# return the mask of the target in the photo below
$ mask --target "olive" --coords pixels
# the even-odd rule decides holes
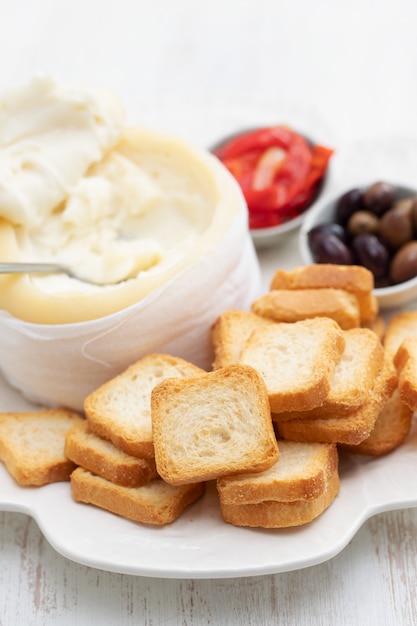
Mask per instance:
[[[417,241],[412,241],[407,243],[398,250],[392,260],[390,268],[390,275],[391,281],[395,284],[406,281],[417,276]]]
[[[339,239],[345,243],[347,243],[347,234],[345,230],[342,225],[332,222],[327,223],[323,223],[319,224],[311,229],[308,233],[308,237],[309,241],[313,238],[319,233],[323,233],[332,234],[339,238]]]
[[[318,231],[310,240],[310,247],[314,261],[317,263],[329,263],[343,265],[350,265],[353,261],[352,255],[346,244],[333,233],[322,232]]]
[[[390,183],[384,182],[376,182],[366,189],[363,194],[363,204],[366,209],[371,211],[377,215],[381,215],[391,207],[396,197],[396,187]]]
[[[411,211],[410,209],[412,223],[415,231],[417,232],[417,196],[414,196],[411,198],[412,202]]]
[[[411,213],[411,209],[413,203],[411,199],[404,199],[395,203],[391,209],[384,213],[380,220],[380,226],[379,233],[383,240],[394,250],[399,248],[409,241],[413,239],[413,227]]]
[[[348,222],[347,227],[348,232],[352,235],[357,235],[363,233],[377,233],[379,228],[379,220],[377,216],[369,211],[360,210],[352,214]]]
[[[356,236],[353,240],[352,247],[357,257],[359,263],[371,271],[375,278],[381,278],[388,273],[389,262],[390,258],[388,250],[375,234],[364,233]]]
[[[358,188],[354,188],[343,194],[338,200],[336,204],[335,210],[336,214],[336,221],[343,225],[347,224],[350,217],[353,213],[363,208],[362,203],[362,190]]]

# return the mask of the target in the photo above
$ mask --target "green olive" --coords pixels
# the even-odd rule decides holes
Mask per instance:
[[[417,241],[410,241],[400,248],[396,253],[392,260],[390,267],[390,277],[393,283],[396,284],[401,283],[417,276]]]
[[[352,214],[348,222],[347,228],[348,232],[352,235],[356,235],[366,233],[377,233],[379,228],[379,220],[376,215],[369,211],[360,210]]]
[[[411,211],[413,201],[410,199],[405,199],[397,202],[380,218],[379,234],[392,250],[396,250],[413,239],[414,231],[412,220]]]

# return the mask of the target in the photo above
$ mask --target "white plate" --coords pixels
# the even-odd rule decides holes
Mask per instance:
[[[19,488],[0,464],[0,509],[26,513],[35,519],[46,539],[62,555],[78,563],[108,571],[161,578],[221,578],[250,576],[283,572],[318,564],[333,557],[345,547],[366,519],[380,511],[417,506],[417,427],[415,423],[407,441],[399,450],[384,458],[371,459],[345,454],[340,458],[341,492],[331,506],[318,518],[310,524],[293,529],[271,530],[237,528],[222,522],[214,484],[210,484],[207,493],[200,501],[193,505],[173,524],[160,528],[137,524],[88,505],[75,503],[71,498],[69,483],[59,483],[38,488]],[[29,405],[0,380],[0,410],[28,409]]]
[[[205,496],[191,507],[173,524],[160,528],[137,524],[88,505],[77,504],[71,499],[69,483],[60,483],[32,489],[18,487],[0,463],[0,510],[26,513],[35,519],[45,537],[60,554],[76,562],[108,571],[161,578],[221,578],[251,576],[284,572],[314,565],[330,559],[342,550],[368,518],[383,511],[417,506],[417,425],[415,422],[406,443],[390,455],[379,459],[343,454],[340,460],[341,491],[337,498],[323,514],[310,524],[293,529],[271,530],[237,528],[222,522],[215,487],[211,483]],[[211,124],[200,126],[194,118],[195,139],[207,145],[219,138],[223,132],[234,130],[230,126],[232,118],[238,127],[246,122],[267,121],[273,116],[248,110],[233,116],[233,107],[227,116],[220,110],[218,117],[212,111]],[[300,262],[296,234],[289,234],[285,244],[275,251],[270,249],[260,252],[265,290],[277,266],[289,269]],[[25,410],[34,408],[0,378],[0,411]],[[349,152],[344,164],[349,170],[354,160]],[[180,133],[173,119],[164,126]],[[310,118],[307,114],[305,125],[301,119],[300,125],[308,131]],[[205,129],[205,137],[197,136],[199,127]]]

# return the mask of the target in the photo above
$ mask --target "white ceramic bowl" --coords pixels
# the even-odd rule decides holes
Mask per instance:
[[[184,180],[196,198],[203,195],[212,214],[205,227],[195,236],[180,243],[177,256],[167,257],[167,272],[162,264],[120,284],[86,289],[84,285],[62,294],[41,292],[40,278],[23,275],[4,279],[3,299],[9,306],[0,311],[0,369],[6,380],[31,400],[40,404],[62,405],[81,410],[85,396],[147,353],[163,352],[184,358],[204,368],[210,368],[213,359],[210,328],[219,315],[227,308],[248,309],[260,290],[260,269],[248,228],[246,207],[241,191],[236,182],[219,161],[209,154],[173,137],[154,131],[142,130],[132,133],[135,143],[143,152],[145,144],[153,172],[161,173],[158,180],[164,180],[164,194],[178,194],[178,182]],[[81,319],[57,320],[61,310],[94,313]],[[38,312],[55,318],[42,320],[28,317]],[[147,291],[139,291],[143,281],[150,287]],[[17,314],[23,301],[25,316]],[[37,306],[47,299],[48,306]],[[145,167],[142,153],[141,166]]]
[[[308,212],[306,215],[299,233],[299,248],[301,257],[304,264],[308,265],[314,263],[308,240],[308,233],[316,226],[323,223],[330,223],[334,221],[336,204],[341,195],[353,188],[365,188],[375,181],[371,181],[368,183],[364,183],[349,185],[349,188],[342,190],[335,194],[323,196]],[[399,284],[387,287],[374,289],[374,293],[378,300],[381,309],[387,309],[399,307],[409,303],[417,298],[417,277]],[[398,190],[398,199],[417,194],[417,189],[390,181]]]

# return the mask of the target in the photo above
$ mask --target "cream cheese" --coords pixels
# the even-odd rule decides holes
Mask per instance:
[[[49,78],[37,77],[24,87],[10,91],[0,99],[0,245],[2,260],[58,262],[69,267],[77,275],[93,284],[70,278],[65,275],[12,276],[0,277],[0,307],[23,319],[44,323],[64,323],[97,318],[138,301],[190,264],[217,240],[241,209],[241,197],[226,170],[211,156],[185,145],[180,141],[155,132],[127,127],[122,106],[116,97],[87,89],[61,86]]]

